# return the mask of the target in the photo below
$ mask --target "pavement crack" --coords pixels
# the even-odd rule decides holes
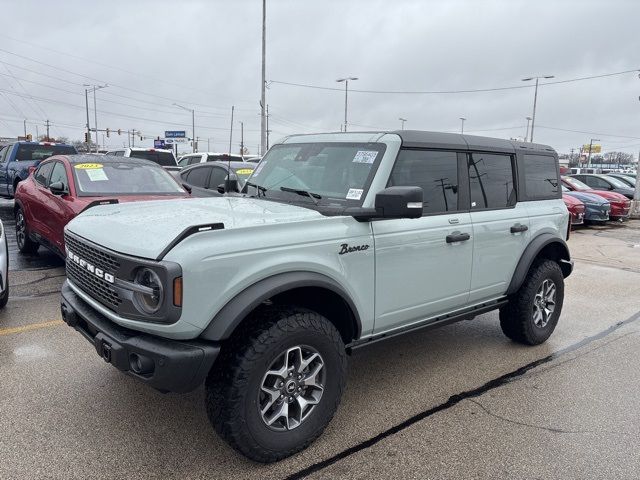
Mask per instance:
[[[481,403],[479,401],[472,399],[466,399],[470,402],[474,403],[483,410],[486,414],[490,416],[512,424],[546,431],[558,434],[569,434],[590,433],[590,432],[567,430],[557,428],[541,426],[542,425],[536,425],[524,422],[517,421],[497,414],[491,411]]]

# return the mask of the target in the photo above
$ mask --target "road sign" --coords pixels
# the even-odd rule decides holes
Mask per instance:
[[[186,131],[165,131],[165,138],[185,138],[186,136]]]

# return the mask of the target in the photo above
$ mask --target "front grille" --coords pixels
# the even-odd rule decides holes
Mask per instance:
[[[115,310],[122,302],[118,292],[113,285],[67,258],[66,266],[67,276],[80,288],[86,293],[107,307]],[[115,275],[120,266],[120,264],[114,256],[93,247],[69,235],[65,235],[65,244],[68,249],[82,259],[107,273]]]

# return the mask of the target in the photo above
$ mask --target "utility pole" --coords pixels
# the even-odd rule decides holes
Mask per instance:
[[[401,122],[401,130],[404,130],[404,126],[406,121],[408,120],[404,118],[399,118],[399,119]]]
[[[535,79],[535,89],[534,98],[533,111],[531,125],[531,129],[530,142],[533,142],[533,138],[535,121],[536,112],[537,98],[538,87],[540,78],[547,79],[551,79],[555,77],[552,75],[545,76],[541,76],[529,77],[521,80],[524,81],[530,81]]]
[[[207,150],[208,152],[211,151],[210,148],[210,138],[207,138]]]
[[[587,162],[587,169],[590,165],[590,162],[592,150],[593,142],[596,141],[601,141],[598,139],[590,139]]]
[[[529,134],[529,130],[530,122],[532,119],[532,117],[527,116],[526,118],[527,122],[526,131],[525,135],[524,142],[528,142],[527,141]]]
[[[244,139],[243,127],[243,123],[242,121],[240,122],[241,128],[241,134],[240,151],[240,155],[243,156],[244,156],[244,143],[243,139]]]
[[[262,52],[261,75],[261,100],[260,104],[261,108],[261,130],[260,153],[262,156],[266,152],[267,140],[267,121],[265,109],[266,109],[266,69],[265,65],[266,59],[266,0],[263,0],[262,4]]]
[[[50,123],[48,119],[47,119],[45,123],[46,129],[46,141],[49,141],[50,135]]]
[[[335,81],[339,83],[344,82],[345,84],[345,107],[344,132],[347,132],[348,119],[347,119],[348,97],[348,84],[351,79],[353,81],[358,80],[358,77],[348,77],[344,78],[340,78]]]
[[[228,149],[229,154],[231,154],[232,148],[232,143],[233,127],[234,107],[235,106],[232,106],[231,113],[231,119],[229,145],[229,151]]]
[[[87,151],[90,152],[91,151],[90,140],[90,128],[89,117],[88,96],[88,89],[85,88],[85,94],[86,116],[86,126],[87,132],[86,137],[87,141],[86,143],[87,147]]]
[[[24,134],[25,140],[27,135],[26,124],[26,120],[25,118],[23,122],[24,126]]]
[[[270,131],[272,131],[269,128],[269,116],[268,105],[266,105],[266,128],[267,126],[266,133],[266,149],[264,153],[263,151],[263,156],[269,148],[270,143],[269,140]]]
[[[464,123],[466,119],[467,118],[461,117],[458,118],[461,120],[461,134],[464,134]]]

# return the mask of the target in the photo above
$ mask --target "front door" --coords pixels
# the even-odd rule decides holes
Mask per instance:
[[[470,213],[462,211],[467,189],[460,186],[457,152],[428,150],[402,149],[389,179],[389,186],[420,186],[424,193],[423,217],[416,219],[401,219],[372,221],[372,227],[374,235],[376,260],[375,319],[374,333],[378,333],[420,322],[443,313],[467,306],[471,274],[473,239]]]
[[[43,193],[47,196],[48,214],[45,218],[49,235],[48,239],[52,246],[59,250],[60,254],[64,254],[64,226],[73,218],[74,214],[70,204],[74,200],[69,194],[63,195],[55,195],[49,190]],[[64,163],[57,161],[55,164],[49,180],[49,185],[60,181],[64,186],[67,192],[69,192],[69,182]]]

